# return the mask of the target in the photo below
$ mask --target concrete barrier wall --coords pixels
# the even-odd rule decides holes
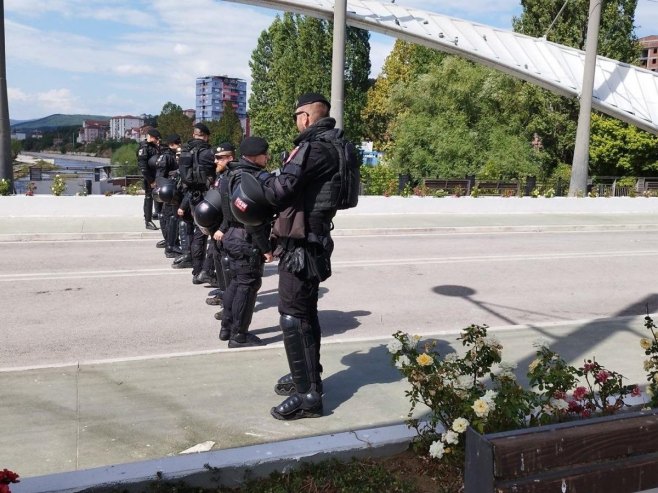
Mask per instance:
[[[519,198],[483,197],[479,198],[465,197],[447,197],[443,198],[425,197],[396,197],[362,196],[356,208],[338,212],[339,215],[404,214],[583,214],[627,213],[658,214],[658,198],[631,198],[627,197],[607,198]],[[114,195],[110,196],[91,195],[86,197],[68,196],[57,197],[50,195],[24,196],[0,196],[0,209],[4,217],[142,217],[143,196]]]

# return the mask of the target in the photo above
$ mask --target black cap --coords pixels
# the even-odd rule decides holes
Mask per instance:
[[[231,144],[227,142],[226,142],[219,144],[219,145],[215,150],[215,155],[223,155],[234,154],[235,152],[235,147]]]
[[[159,131],[157,129],[153,128],[152,128],[147,131],[147,135],[154,137],[158,139],[161,139],[161,135]]]
[[[331,107],[331,105],[323,95],[316,93],[308,92],[310,93],[305,93],[300,96],[297,100],[295,104],[295,109],[313,103],[320,102],[326,105],[329,110]]]
[[[210,131],[208,127],[203,123],[199,122],[194,125],[194,128],[198,130],[200,132],[205,135],[210,135]]]
[[[176,133],[169,135],[167,138],[167,144],[181,144],[181,137],[177,134]]]
[[[251,136],[244,139],[240,145],[240,154],[248,156],[255,156],[267,153],[269,146],[268,142],[264,139],[260,137],[255,137]]]

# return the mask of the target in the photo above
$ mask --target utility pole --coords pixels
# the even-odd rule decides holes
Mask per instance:
[[[568,196],[575,197],[580,192],[584,193],[587,188],[589,156],[589,147],[592,101],[598,44],[598,36],[600,21],[602,0],[590,0],[588,25],[585,49],[585,60],[578,121],[574,154],[569,191]]]
[[[0,177],[9,181],[10,185],[9,190],[13,192],[13,167],[11,151],[11,130],[9,120],[6,69],[5,44],[4,7],[4,0],[0,0],[0,44],[1,42],[0,51]]]
[[[344,92],[345,52],[346,36],[346,18],[347,0],[335,0],[334,7],[333,36],[332,67],[331,90],[331,115],[336,121],[336,128],[343,128]]]

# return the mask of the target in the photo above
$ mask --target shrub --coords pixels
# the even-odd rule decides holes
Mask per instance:
[[[58,174],[56,174],[51,187],[52,194],[56,196],[60,196],[64,191],[66,188],[66,184],[62,177]]]
[[[130,184],[125,190],[128,195],[139,195],[142,189],[142,186],[137,182]]]
[[[526,390],[517,381],[511,365],[502,363],[502,345],[493,337],[487,335],[487,326],[472,325],[462,330],[459,338],[464,348],[462,356],[454,353],[442,356],[436,348],[436,341],[421,342],[418,336],[412,337],[400,331],[393,334],[394,340],[387,345],[394,364],[406,378],[412,388],[405,393],[411,402],[407,424],[417,430],[416,448],[436,459],[446,458],[456,465],[463,465],[466,427],[471,426],[480,433],[490,433],[546,424],[577,418],[613,414],[628,405],[624,400],[629,396],[640,396],[639,386],[625,384],[622,375],[605,367],[593,358],[585,360],[580,367],[570,366],[542,340],[535,343],[536,357],[529,365],[527,375],[530,387]],[[644,364],[649,382],[650,406],[658,404],[658,340],[656,327],[647,315],[645,325],[651,332],[652,338],[644,338],[639,342],[649,357]],[[427,419],[422,421],[412,418],[419,404],[424,404],[430,410]],[[439,433],[439,424],[444,431]]]
[[[0,179],[0,196],[5,196],[9,195],[11,190],[10,188],[10,184],[9,180],[7,180],[3,178],[4,179]]]
[[[391,167],[385,164],[380,164],[376,166],[361,166],[361,173],[364,184],[365,192],[368,195],[391,195],[395,193],[397,189],[397,176]]]

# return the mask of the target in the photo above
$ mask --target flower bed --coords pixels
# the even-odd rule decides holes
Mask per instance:
[[[460,338],[464,350],[461,355],[453,354],[442,355],[438,352],[436,341],[421,342],[419,338],[398,331],[388,347],[395,365],[411,384],[406,394],[411,403],[408,425],[416,429],[418,435],[414,443],[416,449],[436,460],[448,461],[463,468],[465,448],[465,433],[469,426],[481,434],[486,434],[554,424],[572,420],[585,420],[592,417],[613,415],[630,406],[631,399],[638,400],[642,395],[639,385],[625,383],[623,375],[607,368],[593,357],[584,361],[580,367],[571,366],[548,346],[546,341],[535,342],[536,357],[529,366],[527,374],[530,388],[525,388],[517,382],[513,366],[502,362],[502,345],[487,333],[487,326],[472,325],[462,330]],[[645,408],[658,407],[657,391],[658,381],[658,341],[655,325],[651,317],[646,316],[645,325],[651,336],[640,339],[639,344],[648,357],[643,363],[649,383],[645,392]],[[427,406],[429,412],[425,420],[411,419],[419,404]]]

